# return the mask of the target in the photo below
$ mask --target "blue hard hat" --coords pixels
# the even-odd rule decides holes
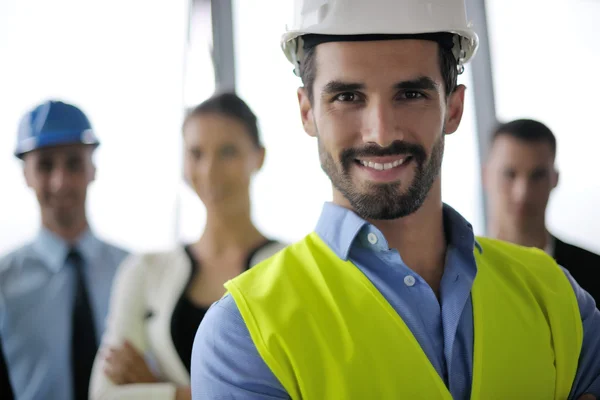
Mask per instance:
[[[25,154],[36,149],[73,144],[99,145],[99,142],[86,115],[78,108],[70,104],[58,101],[48,101],[39,105],[25,115],[21,120],[18,131],[18,136],[15,155],[20,158]]]

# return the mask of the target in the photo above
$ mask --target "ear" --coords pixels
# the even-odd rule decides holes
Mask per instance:
[[[91,173],[90,182],[92,182],[96,180],[96,168],[95,164],[92,164],[91,168]]]
[[[27,162],[24,158],[23,163],[23,175],[26,183],[29,188],[33,188],[33,182],[34,178],[32,169],[33,167],[30,162]],[[27,157],[27,155],[24,156]]]
[[[560,175],[558,170],[554,169],[553,170],[553,176],[552,189],[556,188],[558,186],[559,180],[559,175]]]
[[[464,100],[466,88],[464,85],[458,85],[452,94],[448,97],[447,104],[447,109],[445,125],[445,134],[451,134],[455,132],[458,128],[460,124],[462,118],[464,107]]]
[[[258,171],[263,167],[265,159],[266,153],[266,151],[264,147],[261,147],[261,148],[257,150],[258,154],[257,157],[257,161],[256,165],[255,170]]]
[[[90,183],[94,182],[96,178],[96,173],[95,154],[95,148],[88,148],[87,151],[88,151],[87,156],[87,162],[89,163],[88,182],[89,183]]]
[[[309,136],[316,137],[316,130],[314,124],[314,117],[312,105],[307,92],[305,88],[302,87],[298,89],[297,93],[301,116],[303,127],[305,131]]]

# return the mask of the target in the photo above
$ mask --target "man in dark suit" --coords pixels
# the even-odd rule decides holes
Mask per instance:
[[[489,236],[529,247],[538,247],[554,257],[559,264],[568,270],[581,286],[595,298],[597,304],[600,304],[600,256],[559,240],[548,232],[545,219],[546,209],[551,191],[557,186],[559,174],[555,167],[556,139],[550,129],[540,122],[526,119],[522,119],[499,125],[494,132],[489,156],[483,172],[484,184],[488,202]]]
[[[11,385],[9,378],[7,366],[4,358],[4,354],[2,348],[2,341],[0,337],[0,399],[5,400],[11,400],[14,398]]]
[[[594,297],[597,307],[600,308],[600,256],[589,251],[564,242],[554,237],[553,236],[554,244],[552,254],[558,264],[569,270],[578,283]]]

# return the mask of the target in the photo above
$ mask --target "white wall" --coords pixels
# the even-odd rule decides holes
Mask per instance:
[[[169,247],[175,240],[175,209],[180,178],[180,126],[183,110],[183,55],[186,31],[187,2],[183,0],[156,2],[137,0],[118,1],[64,0],[1,0],[0,6],[0,164],[0,253],[16,246],[34,235],[37,229],[39,216],[35,199],[24,183],[20,162],[12,156],[18,122],[22,114],[36,104],[49,98],[57,98],[76,103],[88,114],[102,142],[96,154],[98,176],[89,193],[89,215],[91,223],[99,235],[134,250],[147,250]]]
[[[97,153],[98,178],[90,189],[89,212],[92,225],[101,236],[136,251],[166,249],[176,242],[193,240],[200,234],[205,221],[205,212],[198,200],[181,180],[181,125],[184,107],[194,106],[214,90],[214,74],[208,63],[207,47],[202,38],[207,35],[207,24],[191,34],[191,50],[184,68],[184,56],[187,21],[187,2],[182,0],[169,2],[65,0],[2,0],[0,9],[0,133],[0,254],[34,236],[38,226],[37,205],[32,193],[24,186],[20,162],[12,156],[19,117],[33,105],[50,97],[60,98],[80,105],[89,116],[103,143]],[[254,220],[268,235],[290,241],[298,239],[313,229],[324,201],[331,198],[330,183],[320,168],[315,140],[308,137],[301,128],[295,91],[300,83],[279,48],[279,39],[291,10],[292,1],[266,0],[260,2],[234,1],[234,19],[239,90],[260,118],[263,138],[267,148],[267,159],[253,186]],[[447,138],[443,191],[444,199],[467,217],[480,233],[479,175],[474,128],[473,100],[467,90],[467,107],[460,131]],[[203,25],[209,22],[201,13],[193,17]],[[470,86],[469,69],[462,79]]]
[[[497,111],[500,120],[531,118],[539,120],[549,126],[557,137],[557,165],[560,172],[560,182],[551,199],[547,216],[550,229],[560,237],[600,253],[600,170],[596,162],[600,145],[600,131],[598,122],[600,83],[598,79],[600,60],[600,27],[600,2],[583,0],[487,0]]]
[[[238,0],[233,2],[236,49],[236,64],[239,94],[250,104],[261,120],[262,133],[267,150],[267,158],[264,169],[259,175],[253,190],[256,220],[265,231],[289,240],[296,240],[313,229],[319,216],[323,202],[332,198],[329,180],[320,169],[316,141],[305,134],[301,126],[295,89],[302,83],[293,73],[291,64],[286,60],[279,46],[279,39],[292,12],[293,1],[263,0],[258,8],[256,2]],[[474,121],[473,99],[467,90],[467,105],[463,122],[458,132],[447,138],[443,172],[443,199],[456,208],[472,222],[476,231],[481,232],[482,226],[481,205],[479,199],[479,169]],[[461,79],[469,86],[470,78],[468,71]]]
[[[212,27],[210,2],[197,2],[190,12],[190,29],[186,57],[184,80],[184,105],[186,109],[193,108],[212,95],[215,89],[215,72],[210,51],[212,47]],[[200,236],[204,227],[206,216],[205,210],[194,191],[181,179],[178,188],[178,207],[174,222],[176,226],[176,240],[185,243],[193,242]]]

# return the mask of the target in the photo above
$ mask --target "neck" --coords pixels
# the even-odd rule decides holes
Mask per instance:
[[[62,226],[52,221],[47,218],[42,217],[42,226],[61,238],[70,244],[74,244],[79,237],[87,230],[89,226],[86,218],[84,217],[80,222],[72,224],[68,226]]]
[[[224,215],[216,215],[208,211],[206,225],[203,233],[201,237],[193,246],[197,247],[201,252],[216,255],[226,253],[232,250],[239,250],[246,251],[260,244],[265,238],[257,229],[252,222],[249,208],[241,212]]]
[[[426,281],[437,294],[444,269],[446,249],[446,241],[443,218],[443,204],[441,200],[441,183],[439,178],[432,187],[425,201],[418,210],[411,215],[393,220],[370,220],[369,222],[379,229],[385,237],[390,247],[397,250],[400,254],[404,263]]]
[[[546,228],[544,220],[529,224],[523,224],[523,226],[517,226],[506,223],[506,219],[502,220],[501,218],[490,218],[490,224],[489,228],[490,236],[497,239],[529,247],[535,247],[544,250],[548,243],[549,233]]]

